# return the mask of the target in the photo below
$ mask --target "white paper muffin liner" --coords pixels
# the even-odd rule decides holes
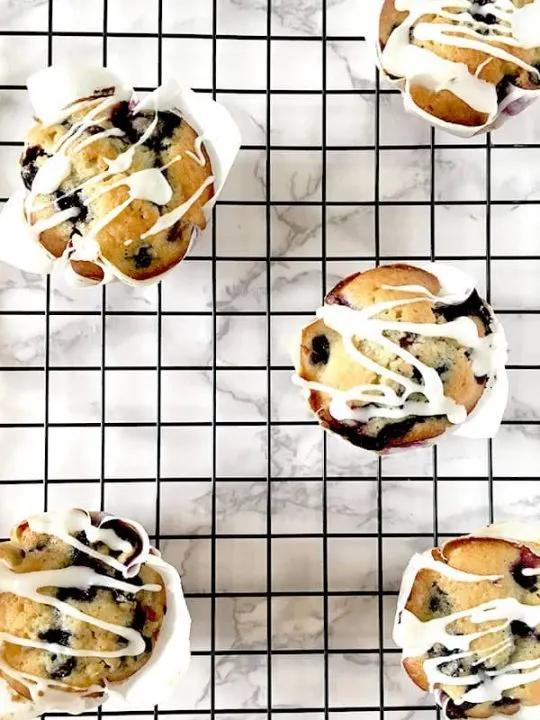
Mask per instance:
[[[382,50],[379,37],[380,17],[385,0],[369,0],[373,3],[371,16],[368,25],[367,41],[373,51],[373,56],[376,64],[386,81],[393,87],[401,91],[406,111],[423,119],[436,128],[447,132],[461,138],[468,139],[499,128],[509,119],[521,113],[540,97],[540,90],[526,90],[509,84],[505,97],[498,104],[497,112],[483,125],[471,127],[447,122],[432,115],[415,104],[409,91],[409,84],[407,78],[397,78],[387,75],[382,62]]]
[[[180,576],[175,568],[163,560],[158,552],[150,546],[146,531],[136,522],[102,513],[100,519],[108,521],[116,519],[132,527],[142,540],[140,551],[133,561],[132,573],[128,572],[127,577],[132,577],[143,563],[151,567],[162,577],[166,595],[167,609],[151,656],[145,665],[125,681],[104,687],[96,686],[80,692],[66,692],[43,684],[43,693],[37,702],[21,701],[20,696],[14,696],[6,680],[0,676],[0,717],[4,720],[33,720],[45,713],[67,713],[75,715],[114,703],[114,710],[123,709],[132,710],[161,703],[171,695],[190,664],[190,636],[191,620],[183,592]]]
[[[177,265],[155,278],[139,281],[125,275],[98,253],[94,261],[104,270],[104,279],[100,282],[79,276],[73,270],[66,256],[55,258],[40,244],[38,235],[25,219],[24,202],[27,192],[20,181],[20,188],[10,198],[0,215],[0,260],[27,272],[41,274],[60,273],[71,286],[86,287],[109,282],[115,278],[129,285],[145,286],[157,283]],[[206,219],[210,221],[212,211],[234,162],[241,143],[240,133],[228,110],[207,96],[179,86],[174,82],[169,82],[152,93],[157,100],[158,110],[177,110],[204,140],[204,147],[208,154],[214,178],[214,196],[203,208]],[[37,118],[50,125],[66,116],[65,107],[80,99],[91,96],[96,89],[114,87],[120,99],[135,98],[133,89],[108,70],[75,65],[56,65],[35,73],[27,81],[29,96]],[[150,96],[138,103],[142,110],[149,105]],[[194,228],[187,254],[198,234],[198,228]]]
[[[494,370],[488,377],[482,396],[475,407],[463,423],[451,426],[439,437],[417,442],[405,447],[390,448],[377,453],[381,455],[396,454],[433,446],[450,434],[472,439],[486,439],[494,437],[499,430],[507,404],[509,391],[507,370],[505,366],[508,350],[506,335],[503,327],[492,310],[488,305],[490,312],[494,359]],[[464,302],[476,287],[475,279],[462,270],[440,262],[418,262],[413,265],[436,276],[441,286],[440,296],[451,295],[462,296]],[[298,342],[293,353],[295,368],[300,368],[299,353],[300,342]],[[307,400],[311,391],[305,388],[304,393]],[[348,442],[337,433],[327,430],[341,438],[344,442]],[[312,321],[304,326],[304,328],[310,325]]]

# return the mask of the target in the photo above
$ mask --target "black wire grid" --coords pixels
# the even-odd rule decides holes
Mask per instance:
[[[163,288],[157,287],[157,310],[116,309],[107,302],[110,289],[102,288],[101,309],[85,310],[53,309],[51,279],[46,280],[44,310],[2,309],[2,319],[35,315],[44,318],[43,364],[4,363],[2,381],[9,384],[11,372],[41,373],[44,393],[44,420],[36,423],[1,422],[4,431],[21,428],[43,430],[44,456],[43,476],[14,481],[4,470],[0,472],[0,507],[12,503],[12,488],[36,486],[34,497],[42,493],[44,509],[53,507],[61,494],[70,494],[70,483],[98,487],[100,508],[108,507],[107,492],[116,483],[129,484],[128,491],[134,495],[148,487],[149,477],[108,478],[106,458],[108,428],[155,428],[154,541],[174,563],[174,543],[188,549],[181,558],[186,593],[195,622],[194,667],[199,679],[188,678],[175,704],[120,713],[109,710],[97,714],[220,716],[300,713],[318,718],[354,713],[357,718],[434,718],[436,711],[421,694],[399,690],[408,683],[401,676],[397,654],[388,637],[397,588],[396,580],[388,582],[384,570],[401,544],[405,546],[396,577],[413,547],[427,547],[441,537],[457,534],[465,528],[440,527],[440,515],[451,494],[469,493],[471,477],[439,474],[438,449],[427,451],[431,472],[386,471],[383,459],[348,474],[329,472],[327,460],[331,441],[321,432],[323,475],[276,475],[272,463],[276,427],[315,425],[311,420],[279,421],[272,415],[273,371],[292,371],[292,366],[273,364],[272,345],[275,318],[312,316],[311,309],[292,313],[272,309],[272,268],[284,259],[272,253],[272,212],[283,203],[271,198],[273,151],[319,151],[321,159],[321,201],[292,200],[286,206],[317,205],[321,213],[321,256],[286,256],[285,263],[320,263],[321,299],[327,286],[329,254],[327,250],[328,209],[334,206],[374,208],[374,255],[339,256],[338,261],[370,263],[404,259],[381,253],[381,208],[397,206],[429,207],[430,253],[405,258],[411,260],[437,259],[437,207],[466,204],[436,198],[437,150],[483,148],[485,160],[485,198],[465,203],[485,207],[485,254],[447,255],[443,258],[449,262],[474,261],[485,264],[486,296],[491,297],[492,261],[512,263],[518,238],[505,256],[491,253],[492,206],[538,204],[538,200],[492,200],[492,142],[489,134],[480,145],[448,139],[432,130],[429,145],[382,145],[381,120],[385,99],[396,92],[381,85],[378,75],[373,87],[341,90],[327,89],[327,54],[334,43],[364,43],[364,36],[331,36],[326,32],[331,3],[322,6],[321,32],[313,35],[275,34],[271,0],[265,3],[266,35],[219,34],[218,18],[230,3],[213,0],[211,33],[168,33],[163,31],[163,0],[147,0],[157,8],[157,32],[110,32],[108,26],[109,0],[103,0],[103,29],[88,32],[56,31],[54,25],[54,0],[48,0],[48,28],[37,30],[0,29],[0,35],[20,37],[21,44],[43,36],[48,37],[48,63],[55,61],[54,40],[61,37],[102,38],[102,62],[108,64],[108,38],[126,38],[135,46],[139,38],[156,38],[158,49],[158,82],[163,78],[163,39],[182,42],[201,38],[212,43],[212,88],[198,88],[215,96],[263,95],[266,101],[266,128],[272,127],[271,104],[276,95],[315,95],[321,98],[321,145],[298,147],[271,144],[268,131],[265,145],[244,145],[241,152],[263,151],[265,200],[219,200],[211,229],[211,258],[194,253],[185,262],[211,261],[212,309],[170,310],[163,307]],[[357,151],[374,154],[374,200],[361,202],[327,200],[327,104],[332,95],[367,95],[374,99],[375,131],[373,146],[332,146],[332,150]],[[263,262],[267,301],[265,310],[240,311],[237,316],[261,318],[265,322],[266,364],[220,365],[218,353],[219,322],[232,314],[218,303],[218,265],[223,258],[230,262]],[[218,434],[220,427],[259,428],[266,433],[266,476],[256,478],[265,485],[258,508],[265,516],[266,532],[247,532],[240,524],[235,532],[219,532],[220,487],[233,485],[237,504],[249,509],[254,477],[221,476],[218,461]],[[54,422],[50,419],[51,379],[68,370],[100,372],[100,422]],[[206,371],[212,383],[212,420],[197,422],[170,422],[162,419],[163,372]],[[50,471],[50,433],[57,428],[98,428],[101,448],[99,477],[68,479]],[[115,371],[153,371],[157,377],[156,416],[153,422],[109,422],[106,414],[107,386],[114,383]],[[430,151],[430,201],[381,199],[381,159],[386,151]],[[166,477],[162,465],[162,440],[165,429],[189,426],[211,429],[211,477]],[[100,321],[100,365],[61,365],[51,362],[52,319],[61,315],[94,316]],[[218,374],[229,370],[265,373],[266,419],[248,422],[218,420]],[[319,44],[322,54],[321,90],[279,90],[272,87],[272,53],[277,43],[300,40]],[[242,88],[218,88],[217,44],[223,40],[263,40],[266,48],[266,88],[257,90]],[[157,360],[155,365],[115,365],[107,362],[107,329],[111,318],[154,317],[157,323]],[[214,341],[210,365],[166,364],[163,352],[164,322],[182,316],[211,322]],[[262,206],[265,217],[265,255],[219,256],[220,207],[235,206],[240,220],[249,205]],[[276,562],[287,563],[288,558],[275,547],[301,539],[316,542],[320,548],[317,589],[275,589]],[[300,526],[285,533],[272,530],[283,486],[299,482],[305,488],[320,487],[320,500],[312,509],[319,514],[319,531],[305,533]],[[248,551],[239,564],[266,564],[266,586],[223,588],[218,576],[222,561],[221,548],[223,541],[264,543],[264,560]],[[336,484],[368,483],[371,494],[371,524],[354,532],[339,532],[329,520]],[[180,523],[174,533],[162,531],[162,511],[174,483],[182,504],[182,487],[204,482],[209,487],[202,501],[208,519],[202,528],[186,533]],[[374,646],[351,642],[339,644],[334,637],[335,603],[362,598],[373,603]],[[220,639],[223,607],[249,601],[263,604],[262,641],[225,646]],[[336,541],[353,544],[360,538],[368,543],[375,571],[371,589],[360,589],[354,575],[344,589],[332,580],[334,568],[340,561]],[[395,526],[386,500],[405,478],[411,482],[403,497],[405,506],[423,496],[432,497],[431,527],[415,533],[414,521],[406,528]],[[296,637],[294,628],[284,631],[272,610],[276,602],[305,602],[317,604],[315,642]],[[305,701],[283,700],[282,675],[275,676],[283,657],[295,667],[287,681],[293,685],[303,682],[305,657],[318,658],[313,694]],[[493,443],[486,442],[487,472],[475,477],[485,490],[485,521],[492,521],[498,513],[497,488],[514,479],[505,473],[494,474]],[[352,663],[359,679],[372,667],[375,688],[367,694],[340,692],[342,667],[335,658]],[[257,688],[247,700],[224,692],[230,666],[235,668],[232,682],[251,673],[253,662],[257,670]],[[209,582],[199,582],[196,569],[186,570],[184,564],[194,546],[204,544],[209,572]],[[533,438],[540,420],[517,414],[504,425],[518,425]],[[512,316],[533,316],[538,309],[498,308],[499,315],[510,324]],[[520,457],[516,458],[516,474],[534,497],[536,478],[519,470]],[[182,696],[195,681],[204,689],[198,702],[183,702]],[[538,370],[539,364],[509,365],[515,373]],[[3,84],[0,91],[25,93],[23,84]],[[23,145],[4,136],[0,146],[13,147]],[[518,255],[521,261],[540,261],[540,255]],[[522,144],[497,144],[497,148],[522,149]],[[179,443],[179,455],[196,451]],[[9,434],[5,435],[2,454],[8,451]],[[357,560],[360,569],[364,560],[360,553]],[[532,152],[540,145],[527,144]],[[309,489],[304,502],[311,503]],[[354,672],[349,683],[357,684]]]

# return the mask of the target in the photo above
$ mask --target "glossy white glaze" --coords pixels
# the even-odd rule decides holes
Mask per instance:
[[[512,648],[514,642],[509,638],[493,642],[481,651],[473,651],[470,644],[475,640],[505,630],[513,621],[518,620],[533,628],[540,624],[540,606],[527,605],[512,597],[491,600],[469,609],[423,622],[406,608],[416,577],[421,570],[428,569],[455,581],[467,583],[474,582],[496,583],[504,576],[465,573],[433,559],[431,551],[413,556],[403,576],[394,625],[394,640],[403,650],[403,658],[422,655],[439,642],[448,649],[461,651],[450,656],[427,658],[422,664],[432,691],[439,685],[451,685],[469,688],[459,702],[483,703],[501,700],[503,692],[519,686],[540,680],[540,659],[510,663],[500,670],[486,670],[481,674],[452,677],[439,669],[446,663],[462,659],[470,660],[473,666],[492,658]],[[538,528],[530,527],[516,523],[503,524],[479,530],[474,537],[496,537],[515,540],[517,534],[521,539],[517,542],[526,543],[523,538],[538,537]],[[467,618],[474,624],[496,622],[491,628],[462,635],[455,634],[449,629],[453,622],[461,618]],[[437,690],[438,704],[446,705]],[[527,714],[518,714],[512,717],[529,718]],[[531,574],[524,570],[523,575]]]
[[[116,76],[103,69],[59,65],[39,72],[28,80],[29,93],[38,117],[45,123],[54,123],[69,117],[75,108],[87,111],[61,139],[53,156],[46,161],[37,173],[32,192],[25,194],[21,213],[21,196],[18,192],[6,216],[0,215],[0,259],[32,272],[50,272],[55,268],[73,283],[82,286],[97,284],[92,280],[78,276],[71,265],[70,260],[88,260],[100,266],[104,276],[102,282],[107,282],[115,277],[134,286],[139,282],[125,276],[102,256],[95,237],[136,198],[148,200],[162,206],[168,203],[172,195],[172,190],[163,175],[164,168],[132,174],[124,183],[129,187],[129,198],[99,222],[93,224],[86,238],[76,239],[60,259],[53,258],[39,243],[39,233],[77,216],[77,209],[57,212],[33,225],[27,221],[34,211],[47,207],[35,199],[38,194],[55,192],[70,172],[72,155],[103,137],[124,135],[118,128],[108,129],[77,142],[89,125],[98,125],[107,110],[119,101],[131,98],[134,94]],[[207,187],[214,184],[214,198],[204,207],[207,218],[233,162],[240,144],[239,132],[227,112],[208,98],[199,98],[188,90],[181,91],[175,83],[169,83],[155,91],[135,106],[135,111],[152,109],[154,118],[145,132],[135,145],[112,161],[107,160],[108,168],[71,191],[85,190],[85,196],[80,196],[83,204],[90,205],[96,196],[86,196],[93,184],[106,180],[120,172],[127,172],[131,166],[135,147],[148,139],[156,128],[159,110],[171,110],[185,117],[195,129],[201,128],[214,173],[193,195],[180,206],[163,215],[144,237],[169,228],[180,220]],[[202,135],[194,145],[194,152],[186,152],[186,160],[178,156],[173,162],[188,161],[203,165],[207,163],[202,148]],[[34,246],[30,259],[23,256],[33,236]],[[163,276],[139,283],[150,284],[160,280]],[[22,242],[14,242],[17,236],[24,238]],[[94,97],[101,92],[106,96]]]
[[[397,82],[403,91],[406,108],[440,127],[465,137],[484,131],[504,117],[507,106],[534,99],[539,91],[510,88],[506,98],[498,99],[496,87],[482,78],[484,70],[494,57],[509,62],[539,79],[539,69],[515,56],[513,49],[526,50],[540,46],[540,1],[536,0],[522,8],[515,6],[511,0],[498,0],[482,7],[469,0],[395,0],[396,10],[409,13],[404,21],[393,30],[384,48],[380,47],[378,37],[379,15],[374,28],[375,42],[378,49],[377,58],[382,70]],[[412,98],[412,89],[418,85],[436,93],[447,89],[475,110],[486,115],[486,123],[472,128],[442,121],[417,106]],[[484,53],[488,58],[471,73],[465,63],[452,61],[441,57],[426,47],[421,47],[412,41],[450,46]],[[438,22],[422,21],[423,16],[436,15]],[[383,5],[379,2],[379,13]],[[455,33],[459,26],[459,36]]]
[[[137,522],[104,515],[99,521],[80,509],[55,513],[46,513],[31,517],[26,521],[31,530],[57,537],[73,547],[121,572],[127,580],[119,580],[84,566],[69,566],[63,569],[24,573],[16,573],[4,562],[0,563],[0,592],[8,592],[54,608],[62,615],[74,618],[112,633],[127,641],[121,649],[106,652],[96,651],[91,648],[77,649],[62,645],[19,637],[6,632],[0,634],[0,650],[4,642],[40,649],[65,656],[110,658],[139,655],[145,651],[145,641],[138,631],[97,619],[61,600],[40,593],[41,587],[74,588],[85,590],[95,586],[114,589],[134,595],[142,591],[159,592],[161,585],[135,585],[128,580],[139,573],[142,564],[151,565],[163,579],[167,597],[167,608],[157,642],[151,657],[143,669],[123,683],[104,688],[77,689],[73,692],[64,692],[69,687],[61,681],[50,681],[15,671],[1,656],[0,667],[5,676],[24,685],[30,698],[26,703],[10,690],[5,680],[0,680],[0,699],[5,716],[17,720],[27,720],[45,712],[61,711],[77,713],[95,706],[112,696],[131,702],[131,696],[140,698],[142,694],[158,699],[168,693],[189,662],[189,632],[190,622],[178,574],[174,568],[163,561],[151,547],[147,534]],[[91,543],[103,543],[113,551],[121,553],[122,561],[84,545],[73,534],[84,532]],[[135,547],[114,532],[112,520],[130,528],[136,538]],[[21,531],[22,523],[14,533]]]
[[[472,351],[471,356],[474,374],[488,377],[484,401],[492,399],[490,411],[483,410],[483,419],[487,422],[483,437],[494,435],[502,417],[508,391],[504,364],[506,357],[506,343],[502,327],[493,319],[493,333],[480,338],[476,324],[469,317],[462,317],[447,323],[412,323],[377,319],[378,315],[393,308],[428,300],[434,304],[449,305],[462,303],[474,289],[474,281],[463,273],[447,266],[438,264],[426,264],[424,268],[441,278],[441,294],[435,297],[424,286],[384,286],[384,289],[410,293],[410,298],[378,303],[358,311],[342,305],[325,305],[317,311],[317,315],[324,323],[342,336],[345,349],[354,361],[400,386],[400,393],[387,385],[365,384],[343,391],[322,383],[307,381],[297,374],[293,377],[294,382],[304,388],[307,397],[312,390],[322,392],[330,397],[329,412],[337,421],[350,420],[366,422],[375,417],[398,419],[413,415],[420,417],[444,415],[455,425],[465,425],[468,419],[466,409],[445,395],[442,380],[434,369],[424,364],[408,351],[386,337],[388,331],[409,332],[426,337],[451,338]],[[370,340],[416,368],[421,379],[417,381],[380,365],[360,351],[354,341],[355,337]],[[367,407],[350,407],[352,401],[370,403]],[[421,394],[426,401],[411,400],[410,396]]]

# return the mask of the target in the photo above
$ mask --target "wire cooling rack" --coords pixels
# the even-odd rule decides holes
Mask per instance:
[[[539,363],[538,218],[538,107],[491,136],[465,143],[434,131],[403,114],[399,96],[380,81],[366,55],[362,0],[320,3],[220,0],[92,0],[50,0],[40,3],[4,3],[0,45],[4,62],[0,98],[1,195],[9,195],[29,113],[24,86],[25,75],[45,64],[77,57],[130,71],[141,92],[149,90],[169,72],[193,73],[195,86],[230,106],[243,128],[244,142],[234,174],[214,213],[214,222],[190,257],[158,289],[140,291],[117,286],[76,292],[8,268],[1,268],[1,327],[0,534],[29,512],[67,505],[98,506],[142,520],[167,558],[180,568],[194,623],[192,668],[176,695],[158,710],[149,706],[126,714],[107,707],[105,715],[280,716],[411,719],[436,717],[432,703],[404,678],[389,635],[401,572],[412,551],[502,517],[536,515],[539,399],[535,383]],[[323,434],[301,406],[284,341],[310,317],[327,289],[349,272],[384,261],[443,259],[472,271],[502,317],[510,336],[512,397],[503,427],[495,441],[448,441],[433,449],[377,460]],[[304,137],[295,124],[307,115],[309,130]]]

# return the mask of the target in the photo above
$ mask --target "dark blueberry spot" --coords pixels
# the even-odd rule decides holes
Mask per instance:
[[[53,654],[51,657],[51,661],[48,670],[50,677],[55,680],[60,680],[69,676],[73,671],[76,666],[77,662],[75,657],[66,656]]]
[[[330,346],[329,341],[326,335],[321,334],[316,336],[312,340],[311,346],[310,363],[313,365],[325,365],[328,363],[330,352]]]
[[[21,162],[21,176],[26,189],[31,190],[32,185],[39,168],[36,162],[38,158],[44,156],[49,157],[48,153],[40,146],[31,146],[26,149]]]
[[[442,590],[437,583],[433,583],[431,589],[429,597],[429,609],[432,614],[436,616],[444,616],[451,613],[452,609],[447,593]]]
[[[170,243],[175,242],[181,237],[182,229],[182,225],[183,225],[182,221],[178,221],[169,229],[167,234],[166,241]],[[165,171],[165,176],[167,180],[167,171]]]
[[[79,210],[79,214],[72,219],[73,222],[84,222],[88,215],[88,207],[83,202],[80,190],[70,195],[64,195],[61,190],[56,192],[56,203],[60,211],[61,210],[66,210],[71,208],[75,208]]]
[[[439,664],[439,670],[444,674],[450,677],[461,677],[467,674],[469,674],[469,670],[464,665],[461,661],[457,660],[447,662]]]
[[[527,625],[523,621],[516,620],[512,621],[510,626],[513,634],[514,635],[521,638],[525,638],[533,635],[534,631]]]
[[[80,602],[92,602],[97,597],[98,588],[94,586],[84,590],[76,588],[58,588],[56,594],[57,599],[63,602],[66,602],[70,600]]]
[[[388,446],[391,441],[395,439],[400,438],[409,432],[418,422],[422,422],[422,420],[415,417],[410,417],[401,421],[393,423],[387,423],[375,438],[370,439],[374,441],[375,449],[381,450]]]
[[[39,639],[45,642],[59,645],[63,646],[68,647],[70,643],[71,633],[56,628],[52,628],[48,630],[39,634]]]
[[[450,698],[446,705],[445,709],[448,720],[462,720],[468,717],[467,716],[466,712],[476,706],[475,704],[464,701],[460,704],[456,704]]]
[[[144,639],[145,643],[145,652],[149,653],[150,652],[152,651],[153,647],[153,642],[151,637],[146,637],[145,635]]]
[[[399,343],[400,347],[407,350],[410,346],[416,342],[418,336],[414,333],[406,333],[399,339]]]
[[[146,131],[155,118],[152,112],[144,111],[135,115],[127,102],[120,102],[112,109],[110,120],[113,125],[124,132],[127,140],[132,144],[138,141]],[[182,122],[182,118],[174,112],[168,111],[158,112],[158,122],[154,130],[144,143],[147,148],[155,152],[159,152],[164,149],[164,144],[166,140],[170,139]]]
[[[146,623],[146,615],[144,609],[141,604],[137,603],[137,606],[134,613],[132,623],[132,628],[138,631],[142,631]]]
[[[332,430],[348,440],[355,446],[378,452],[387,448],[392,440],[403,437],[407,433],[416,425],[425,422],[423,418],[412,416],[400,421],[386,423],[376,436],[365,434],[364,430],[367,424],[354,421],[345,421],[338,424],[331,425]]]
[[[421,383],[423,382],[423,377],[419,369],[415,366],[413,366],[412,369],[412,377],[416,382]]]
[[[522,572],[526,569],[535,569],[540,567],[540,558],[528,548],[522,546],[520,553],[520,559],[512,566],[511,571],[513,577],[516,583],[521,587],[532,592],[538,591],[538,575],[527,575]]]
[[[152,263],[152,257],[149,246],[141,246],[138,250],[135,255],[132,256],[132,259],[137,269],[145,269],[149,267]]]
[[[436,643],[428,650],[427,654],[428,658],[444,657],[450,655],[451,653],[445,646],[440,643]]]
[[[435,369],[438,374],[441,375],[449,371],[451,366],[447,363],[440,363]]]
[[[491,334],[491,316],[488,308],[481,299],[476,290],[474,290],[464,302],[457,304],[441,306],[436,306],[434,310],[436,315],[442,316],[448,323],[460,317],[467,316],[477,318],[481,321],[487,334]]]
[[[135,127],[134,126],[134,117],[132,113],[128,102],[120,102],[112,108],[110,116],[110,122],[116,127],[122,130],[125,134],[128,141],[133,144],[136,143],[140,136]]]
[[[501,699],[493,702],[493,707],[504,708],[514,707],[520,704],[521,700],[514,698],[508,698],[504,697]]]
[[[72,556],[72,564],[78,566],[82,566],[90,568],[99,574],[105,574],[117,580],[125,581],[126,579],[122,572],[114,569],[97,559],[91,557],[82,551],[74,550]],[[135,578],[130,580],[133,584],[137,584]]]
[[[111,528],[117,536],[122,540],[129,542],[133,548],[137,548],[140,544],[140,538],[134,529],[125,523],[115,520],[110,520],[102,523],[101,528]]]
[[[160,135],[164,138],[170,138],[182,123],[182,118],[175,113],[169,111],[159,112]]]
[[[103,132],[103,127],[102,127],[98,125],[91,125],[85,129],[86,132],[91,135],[95,135],[100,133]]]
[[[84,552],[78,550],[74,548],[72,551],[72,564],[78,566],[82,566],[91,568],[97,572],[101,572],[103,567],[103,563],[96,559],[91,557]]]
[[[478,22],[483,23],[487,25],[492,25],[497,23],[497,19],[495,15],[488,13],[484,15],[480,13],[473,13],[472,18]]]
[[[164,143],[171,138],[182,122],[182,118],[178,115],[169,111],[163,111],[158,113],[158,122],[156,128],[149,138],[145,141],[144,145],[154,152],[158,153],[164,149]]]
[[[503,101],[513,89],[514,79],[510,76],[505,76],[501,82],[497,86],[497,97],[499,104]]]

